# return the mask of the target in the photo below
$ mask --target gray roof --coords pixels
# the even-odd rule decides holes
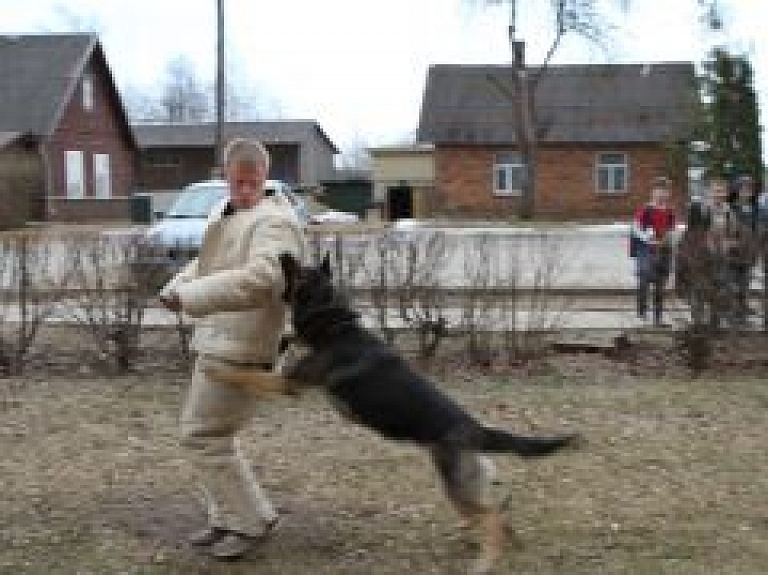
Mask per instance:
[[[541,143],[620,143],[661,142],[686,135],[696,96],[694,68],[691,63],[660,63],[656,64],[568,65],[549,67],[542,76],[535,93],[536,117]],[[430,68],[423,98],[418,135],[419,141],[441,144],[469,144],[508,145],[516,141],[514,111],[511,99],[517,96],[513,86],[512,69],[508,66],[481,66],[435,65]],[[532,69],[530,75],[534,77],[538,69]]]
[[[334,153],[338,153],[338,149],[316,122],[309,120],[226,122],[223,127],[223,136],[225,140],[235,137],[252,137],[266,144],[275,143],[298,143],[314,137],[320,137]],[[215,143],[215,123],[210,122],[202,123],[162,123],[133,124],[133,129],[141,149],[160,147],[212,147]]]
[[[97,43],[95,36],[80,34],[56,35],[0,36],[0,131],[17,132],[38,136],[48,135],[54,129],[64,105],[68,102]]]

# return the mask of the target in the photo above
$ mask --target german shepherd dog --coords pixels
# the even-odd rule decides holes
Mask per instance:
[[[499,558],[504,537],[504,528],[500,513],[483,495],[489,482],[487,462],[479,453],[513,453],[523,457],[546,456],[576,442],[578,435],[562,435],[550,437],[529,437],[483,425],[416,371],[388,345],[362,326],[358,315],[333,286],[328,255],[318,267],[303,267],[289,254],[281,254],[280,259],[286,282],[285,298],[291,309],[294,335],[309,351],[286,370],[284,376],[302,385],[322,386],[340,410],[355,421],[389,438],[417,443],[429,449],[448,496],[468,525],[476,525],[484,530],[484,551],[473,572],[488,573]]]

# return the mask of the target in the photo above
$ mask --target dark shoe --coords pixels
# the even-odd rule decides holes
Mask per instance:
[[[211,545],[210,550],[211,555],[218,560],[227,561],[235,561],[241,559],[253,546],[257,539],[237,532],[227,532],[224,536]]]
[[[240,533],[233,531],[225,531],[224,535],[212,544],[210,548],[210,552],[213,557],[222,561],[236,561],[242,558],[256,545],[265,541],[274,533],[278,526],[279,518],[275,518],[269,523],[265,525],[265,529],[263,534],[254,536]]]
[[[188,541],[190,545],[198,547],[206,547],[214,544],[225,536],[229,532],[225,529],[209,526],[193,533],[188,536]]]

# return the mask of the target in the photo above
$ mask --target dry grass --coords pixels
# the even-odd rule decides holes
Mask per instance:
[[[387,442],[341,420],[318,395],[265,401],[244,442],[267,489],[285,513],[286,522],[275,538],[241,564],[218,566],[183,544],[185,533],[202,525],[203,517],[193,482],[176,445],[176,417],[186,377],[138,375],[120,378],[3,380],[0,401],[0,573],[105,574],[393,574],[462,573],[475,548],[458,530],[455,515],[441,495],[426,456],[415,447]],[[586,449],[527,464],[511,457],[499,457],[499,499],[507,499],[506,515],[525,543],[523,550],[509,549],[500,572],[522,574],[763,574],[768,572],[768,455],[766,451],[768,379],[732,379],[725,381],[644,380],[610,373],[573,380],[559,372],[519,382],[500,376],[453,376],[445,388],[488,421],[520,429],[579,429],[590,439]]]

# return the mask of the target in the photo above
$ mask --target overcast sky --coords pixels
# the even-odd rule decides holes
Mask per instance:
[[[502,64],[509,62],[508,24],[510,11],[505,6],[482,9],[480,0],[225,0],[227,45],[230,73],[258,93],[263,114],[286,119],[316,119],[336,144],[343,148],[362,143],[376,145],[396,142],[416,129],[428,65],[453,63]],[[0,34],[70,31],[79,26],[98,30],[119,89],[160,90],[168,61],[182,55],[192,60],[203,83],[214,83],[216,0],[0,0]],[[765,107],[768,94],[768,42],[764,29],[768,22],[767,0],[727,0],[727,36],[715,37],[698,24],[696,0],[632,0],[628,16],[611,7],[619,3],[605,0],[608,19],[615,25],[607,51],[566,36],[552,63],[590,63],[680,61],[700,62],[713,42],[725,40],[750,55],[755,71],[759,103]],[[528,63],[540,64],[552,40],[552,23],[546,0],[526,0],[518,3],[518,34],[527,42]],[[761,113],[763,126],[768,123],[768,113]]]

